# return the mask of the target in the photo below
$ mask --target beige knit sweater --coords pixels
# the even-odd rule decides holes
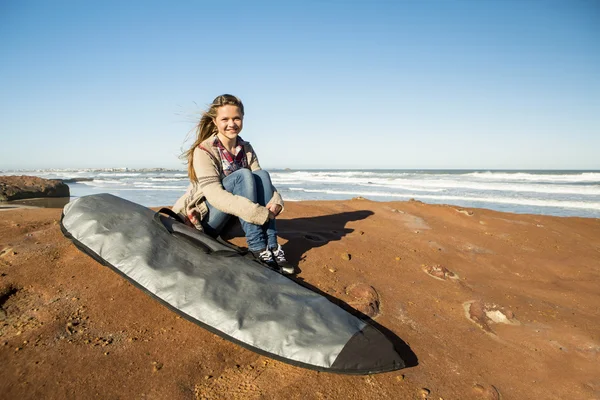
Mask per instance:
[[[223,172],[219,154],[217,147],[213,145],[216,134],[201,143],[193,152],[193,166],[198,180],[191,183],[186,192],[175,204],[172,208],[174,212],[185,215],[197,229],[202,230],[201,222],[208,212],[207,201],[216,208],[224,212],[238,217],[253,224],[262,225],[269,220],[269,210],[265,207],[252,202],[246,198],[232,194],[224,189],[221,182],[225,176]],[[248,141],[240,140],[247,157],[249,167],[252,171],[261,170],[256,154]],[[272,198],[269,203],[279,204],[283,208],[284,203],[276,189]]]

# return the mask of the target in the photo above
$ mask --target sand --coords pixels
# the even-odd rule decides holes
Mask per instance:
[[[88,257],[62,236],[59,225],[61,208],[36,209],[10,208],[0,212],[0,391],[2,398],[213,399],[600,399],[600,220],[523,215],[411,202],[378,202],[356,199],[348,201],[290,202],[278,221],[281,240],[289,260],[299,264],[300,278],[332,297],[372,316],[374,321],[402,338],[417,356],[417,364],[400,371],[369,376],[347,376],[306,370],[261,356],[227,341],[174,314],[110,270]],[[233,241],[242,246],[242,237]]]

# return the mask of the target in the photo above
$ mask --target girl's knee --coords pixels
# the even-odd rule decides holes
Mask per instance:
[[[270,174],[265,170],[257,170],[259,171],[254,171],[251,173],[258,177],[261,181],[266,182],[271,182]]]
[[[240,169],[235,171],[230,175],[237,177],[235,178],[245,181],[251,181],[253,178],[252,173],[249,169],[243,168]]]

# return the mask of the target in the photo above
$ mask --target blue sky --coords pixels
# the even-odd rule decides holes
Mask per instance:
[[[144,2],[23,1],[5,0],[0,1],[0,132],[1,138],[0,169],[128,167],[185,167],[178,156],[189,142],[184,140],[203,109],[217,95],[228,92],[241,97],[247,110],[242,136],[256,147],[263,168],[428,168],[541,169],[600,169],[600,3],[593,0],[382,1],[334,0],[291,2],[232,1]]]

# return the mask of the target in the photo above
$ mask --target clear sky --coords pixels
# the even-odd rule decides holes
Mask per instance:
[[[0,169],[127,167],[185,167],[178,157],[201,110],[221,93],[233,93],[245,101],[246,113],[242,137],[254,145],[264,168],[476,168],[497,169],[600,169],[600,0],[505,0],[501,1],[405,0],[368,1],[356,0],[287,1],[45,1],[0,0]]]

